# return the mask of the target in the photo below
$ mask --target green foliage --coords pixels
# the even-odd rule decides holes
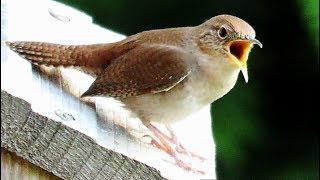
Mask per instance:
[[[297,2],[301,12],[301,20],[304,25],[307,26],[308,31],[311,41],[311,42],[315,43],[314,46],[318,48],[319,46],[319,0],[297,0]]]

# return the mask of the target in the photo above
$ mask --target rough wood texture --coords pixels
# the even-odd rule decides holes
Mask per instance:
[[[1,146],[13,152],[34,164],[54,174],[59,177],[66,179],[163,179],[160,175],[158,171],[154,169],[120,154],[104,148],[98,145],[89,137],[60,123],[38,114],[32,111],[29,103],[23,100],[13,96],[2,90],[1,91]]]
[[[56,180],[61,179],[51,173],[48,172],[39,167],[34,165],[27,161],[19,157],[13,153],[4,149],[5,148],[1,148],[1,179],[6,180],[20,180],[24,179],[51,180]]]

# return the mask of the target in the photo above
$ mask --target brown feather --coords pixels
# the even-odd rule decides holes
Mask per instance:
[[[194,66],[193,55],[190,53],[178,48],[172,46],[158,45],[142,45],[114,60],[112,64],[106,68],[104,72],[100,75],[86,92],[81,97],[87,96],[104,95],[115,97],[123,97],[135,96],[148,93],[154,93],[164,91],[170,89],[187,76]]]
[[[127,49],[131,49],[129,42],[122,44],[121,48],[114,48],[114,43],[105,44],[83,45],[63,45],[50,43],[36,42],[17,41],[15,42],[6,42],[7,46],[12,50],[16,52],[21,56],[26,59],[35,64],[43,65],[62,66],[68,67],[69,66],[76,66],[81,67],[82,71],[97,75],[101,73],[111,62],[111,60],[123,53],[127,51]]]

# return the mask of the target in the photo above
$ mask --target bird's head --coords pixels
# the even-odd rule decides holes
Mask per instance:
[[[234,16],[228,15],[220,15],[212,18],[208,20],[202,24],[198,26],[198,31],[200,35],[198,43],[201,50],[210,56],[215,57],[225,57],[221,59],[227,60],[231,65],[235,66],[241,70],[244,76],[246,82],[248,81],[247,66],[247,62],[250,51],[254,44],[259,45],[262,49],[262,43],[255,39],[255,31],[248,23],[241,19]]]

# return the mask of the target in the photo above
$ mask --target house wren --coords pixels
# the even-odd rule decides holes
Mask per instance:
[[[189,115],[220,98],[230,91],[235,85],[239,72],[243,73],[246,82],[248,81],[247,68],[247,61],[249,53],[254,44],[262,45],[255,37],[255,31],[249,24],[239,18],[229,15],[218,15],[197,26],[173,28],[145,31],[128,37],[118,42],[104,44],[84,45],[62,45],[38,42],[5,42],[11,49],[34,64],[40,64],[58,66],[78,66],[94,75],[96,79],[87,91],[83,93],[82,97],[89,96],[107,96],[116,98],[123,102],[127,108],[137,115],[141,120],[157,137],[158,141],[153,141],[156,146],[162,149],[175,158],[176,162],[179,166],[191,170],[190,166],[179,159],[176,150],[180,152],[188,152],[185,148],[173,138],[175,134],[171,133],[171,137],[167,136],[149,122],[168,124],[184,119]]]

